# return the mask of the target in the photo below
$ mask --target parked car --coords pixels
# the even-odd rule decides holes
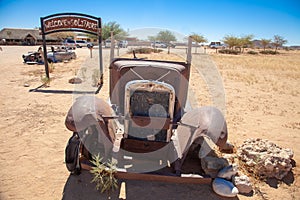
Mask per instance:
[[[76,40],[76,46],[77,48],[88,47],[89,48],[93,46],[93,44],[84,40]]]
[[[218,49],[226,47],[223,45],[225,44],[223,44],[220,42],[211,42],[209,46],[209,47],[213,49]]]
[[[151,46],[157,48],[167,48],[167,44],[166,44],[162,42],[157,41],[153,43],[152,42]]]
[[[104,44],[105,42],[105,48],[110,48],[111,47],[111,43],[112,43],[110,39],[106,39],[108,40],[105,40]],[[114,45],[115,43],[115,47],[118,47],[118,43],[115,39]]]
[[[118,48],[127,48],[128,44],[128,41],[126,40],[122,40],[123,41],[120,41],[118,46],[120,47]]]
[[[61,62],[67,60],[76,59],[76,53],[73,51],[72,51],[65,49],[60,48],[54,49],[54,47],[51,47],[51,49],[47,50],[47,61],[50,63],[54,62],[52,63]],[[29,64],[43,64],[44,62],[43,56],[42,53],[43,53],[41,47],[38,50],[38,51],[29,52],[25,54],[22,55],[22,57],[24,61],[24,63]]]
[[[65,46],[66,49],[76,49],[76,44],[75,40],[69,38],[64,40],[62,45]]]

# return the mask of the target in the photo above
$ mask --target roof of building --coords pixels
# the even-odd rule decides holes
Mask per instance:
[[[39,29],[30,29],[12,28],[3,28],[0,32],[0,39],[17,39],[21,40],[26,38],[29,35],[33,37],[33,38],[37,40],[41,40],[42,39],[42,35],[39,34]],[[53,37],[52,37],[48,35],[46,39],[58,39]]]

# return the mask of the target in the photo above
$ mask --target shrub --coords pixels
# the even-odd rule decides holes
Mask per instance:
[[[278,54],[280,53],[275,51],[269,50],[266,50],[258,52],[262,54],[273,55]]]
[[[154,53],[159,53],[163,51],[164,50],[159,49],[145,48],[136,48],[138,49],[134,49],[135,53],[144,54],[149,54],[153,52]],[[133,52],[132,48],[128,53],[132,53]]]
[[[259,53],[255,51],[249,51],[246,53],[253,55],[257,55]]]
[[[236,55],[240,54],[240,51],[229,49],[224,49],[217,51],[220,53],[227,54],[231,54]]]
[[[162,49],[152,49],[152,52],[157,53],[159,53],[163,51]]]

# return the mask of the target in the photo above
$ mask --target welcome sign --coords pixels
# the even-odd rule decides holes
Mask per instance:
[[[44,34],[47,34],[55,32],[64,31],[79,31],[91,33],[96,35],[100,32],[101,26],[101,20],[100,18],[96,18],[92,16],[82,14],[68,13],[70,14],[65,13],[67,14],[54,15],[45,17],[46,18],[41,18],[42,22],[42,30]]]
[[[47,58],[46,37],[47,34],[58,32],[69,31],[83,32],[95,35],[98,37],[99,54],[100,72],[100,83],[101,83],[99,87],[95,93],[98,93],[102,86],[103,80],[103,72],[102,49],[102,42],[101,27],[102,29],[101,22],[101,18],[95,17],[90,15],[79,13],[59,13],[40,18],[41,26],[41,32],[43,40],[43,48],[44,58]],[[50,79],[48,64],[48,62],[44,62],[45,66],[46,77]]]
[[[59,17],[51,19],[45,20],[44,23],[44,29],[45,33],[55,30],[75,29],[81,29],[97,33],[98,23],[96,20],[89,19],[81,17],[76,17],[73,16],[69,17]]]

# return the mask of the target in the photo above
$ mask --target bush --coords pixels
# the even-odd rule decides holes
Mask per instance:
[[[152,52],[157,53],[159,53],[163,51],[162,49],[152,49]]]
[[[263,54],[272,55],[279,54],[279,52],[274,51],[270,50],[266,50],[264,51],[260,51],[259,53]]]
[[[229,49],[224,49],[217,51],[220,53],[227,54],[231,54],[236,55],[240,54],[240,51]]]
[[[133,51],[133,50],[136,52],[134,53],[145,54],[149,54],[153,52],[154,53],[159,53],[163,51],[164,50],[159,49],[145,48],[137,48],[137,49],[129,50],[128,54],[129,53],[132,53]]]
[[[249,51],[246,53],[253,55],[257,55],[259,53],[255,51]]]

